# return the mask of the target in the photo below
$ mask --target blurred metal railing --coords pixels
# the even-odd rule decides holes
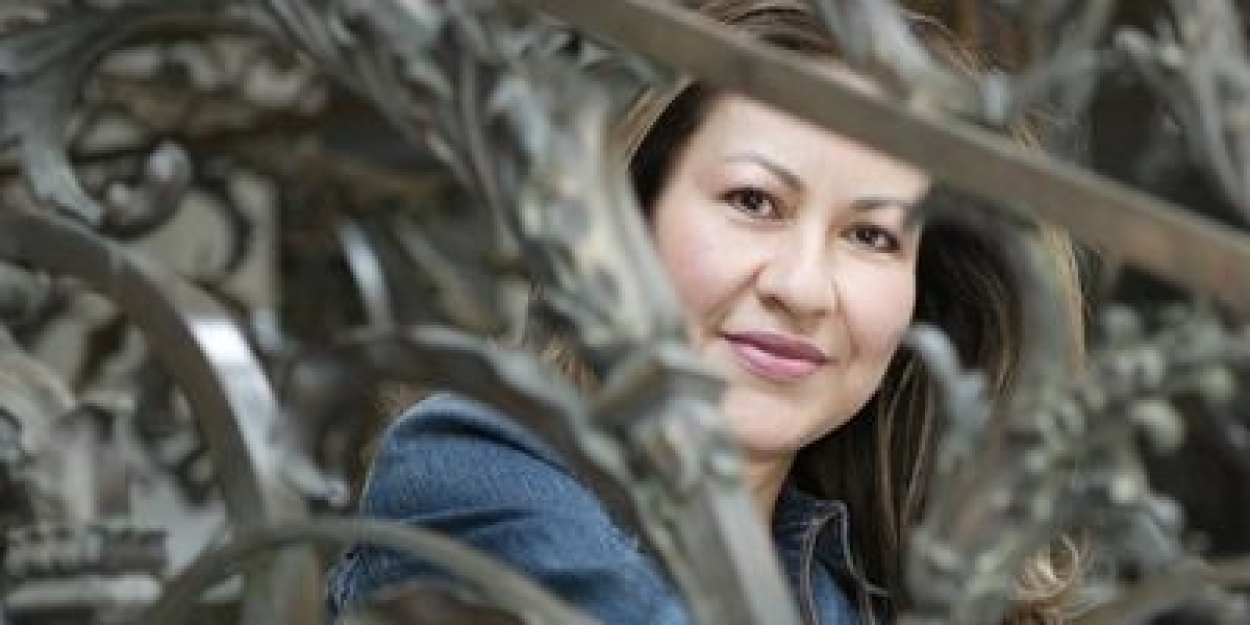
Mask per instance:
[[[1246,125],[1250,63],[1240,36],[1245,20],[1228,1],[1160,4],[1154,33],[1116,23],[1113,2],[960,3],[1014,19],[1030,43],[1030,57],[1014,74],[957,72],[926,54],[889,1],[811,0],[849,51],[844,63],[883,85],[884,98],[848,87],[803,59],[754,44],[674,3],[642,0],[582,1],[17,0],[0,7],[0,454],[3,620],[34,623],[54,612],[93,622],[170,623],[203,613],[245,624],[314,622],[323,610],[315,546],[368,541],[436,560],[465,581],[456,592],[421,587],[343,617],[345,621],[582,622],[585,618],[488,558],[415,529],[325,516],[349,509],[346,484],[377,424],[343,417],[392,380],[453,389],[500,406],[560,448],[631,516],[701,623],[793,623],[799,620],[741,480],[741,463],[715,413],[719,386],[684,343],[677,306],[606,140],[610,119],[640,86],[687,75],[757,98],[919,166],[941,181],[931,211],[1002,237],[1016,236],[1034,217],[1056,224],[1109,258],[1150,272],[1184,289],[1194,304],[1160,311],[1107,306],[1087,370],[1074,382],[1059,349],[1061,305],[1042,263],[1022,251],[1011,259],[1029,285],[1024,306],[1031,339],[1023,393],[1006,409],[1009,447],[999,455],[976,454],[989,435],[977,372],[963,370],[939,328],[918,328],[910,340],[945,386],[951,426],[943,441],[929,514],[916,537],[910,578],[919,603],[907,623],[995,623],[1010,599],[1010,571],[1058,532],[1080,529],[1096,534],[1105,559],[1136,571],[1142,580],[1098,579],[1089,623],[1138,622],[1181,604],[1223,622],[1244,622],[1250,567],[1245,558],[1208,562],[1183,544],[1182,527],[1144,478],[1138,439],[1174,449],[1191,419],[1173,397],[1197,395],[1230,438],[1245,431],[1250,370],[1250,236],[1165,200],[1010,140],[1006,130],[1037,105],[1080,116],[1106,77],[1142,75],[1175,128],[1225,199],[1246,221]],[[499,348],[536,319],[569,329],[570,346],[605,384],[589,397],[531,352]],[[219,583],[244,570],[243,586]],[[546,295],[532,307],[533,283]]]

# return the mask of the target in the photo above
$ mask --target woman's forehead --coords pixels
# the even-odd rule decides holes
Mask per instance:
[[[918,169],[878,151],[869,146],[762,103],[741,96],[723,95],[712,102],[695,139],[703,157],[721,160],[741,155],[761,155],[784,161],[793,161],[808,158],[820,159],[820,164],[831,165],[844,159],[854,159],[858,167],[889,174],[892,179],[901,176],[920,178],[927,184],[928,176]]]

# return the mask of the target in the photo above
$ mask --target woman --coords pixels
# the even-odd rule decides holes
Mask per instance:
[[[808,622],[824,624],[887,620],[906,601],[902,569],[908,534],[921,513],[928,463],[937,429],[934,391],[917,357],[898,345],[913,319],[933,322],[950,332],[965,361],[986,370],[996,393],[1006,396],[1019,359],[1021,328],[1018,292],[1001,251],[975,234],[939,224],[920,226],[910,213],[930,183],[922,171],[758,103],[694,83],[671,94],[646,96],[634,110],[625,133],[633,180],[660,255],[683,305],[693,347],[728,383],[722,410],[745,457],[749,486]],[[386,433],[363,497],[363,513],[443,531],[535,577],[560,596],[608,623],[685,623],[689,618],[652,559],[550,449],[497,412],[462,398],[439,396],[420,403]],[[806,4],[798,0],[722,0],[705,7],[705,13],[776,46],[818,58],[836,58],[838,52]],[[423,573],[417,565],[374,549],[352,551],[332,575],[332,603],[341,607],[386,584]],[[1020,579],[1036,582],[1023,589],[1015,620],[1044,623],[1047,603],[1063,584],[1041,556]],[[1070,251],[1056,236],[1037,242],[1053,252],[1057,270],[1077,299]],[[874,91],[868,81],[845,75],[856,87]],[[567,368],[575,378],[585,376],[575,363]],[[800,557],[810,546],[818,558]]]

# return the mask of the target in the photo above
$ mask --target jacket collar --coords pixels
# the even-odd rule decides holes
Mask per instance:
[[[818,560],[838,577],[853,583],[858,590],[879,598],[888,597],[887,591],[869,580],[857,564],[850,547],[849,512],[844,502],[819,498],[804,492],[788,481],[780,492],[773,516],[772,529],[777,548],[788,574],[795,575],[802,570],[804,553],[810,550]]]

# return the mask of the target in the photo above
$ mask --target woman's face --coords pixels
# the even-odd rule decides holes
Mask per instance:
[[[729,380],[723,408],[740,445],[750,454],[790,454],[845,423],[873,395],[913,314],[919,227],[907,225],[909,208],[928,187],[925,174],[854,142],[742,97],[724,96],[713,102],[706,119],[679,154],[652,208],[655,242],[683,305],[692,342],[708,364]]]

